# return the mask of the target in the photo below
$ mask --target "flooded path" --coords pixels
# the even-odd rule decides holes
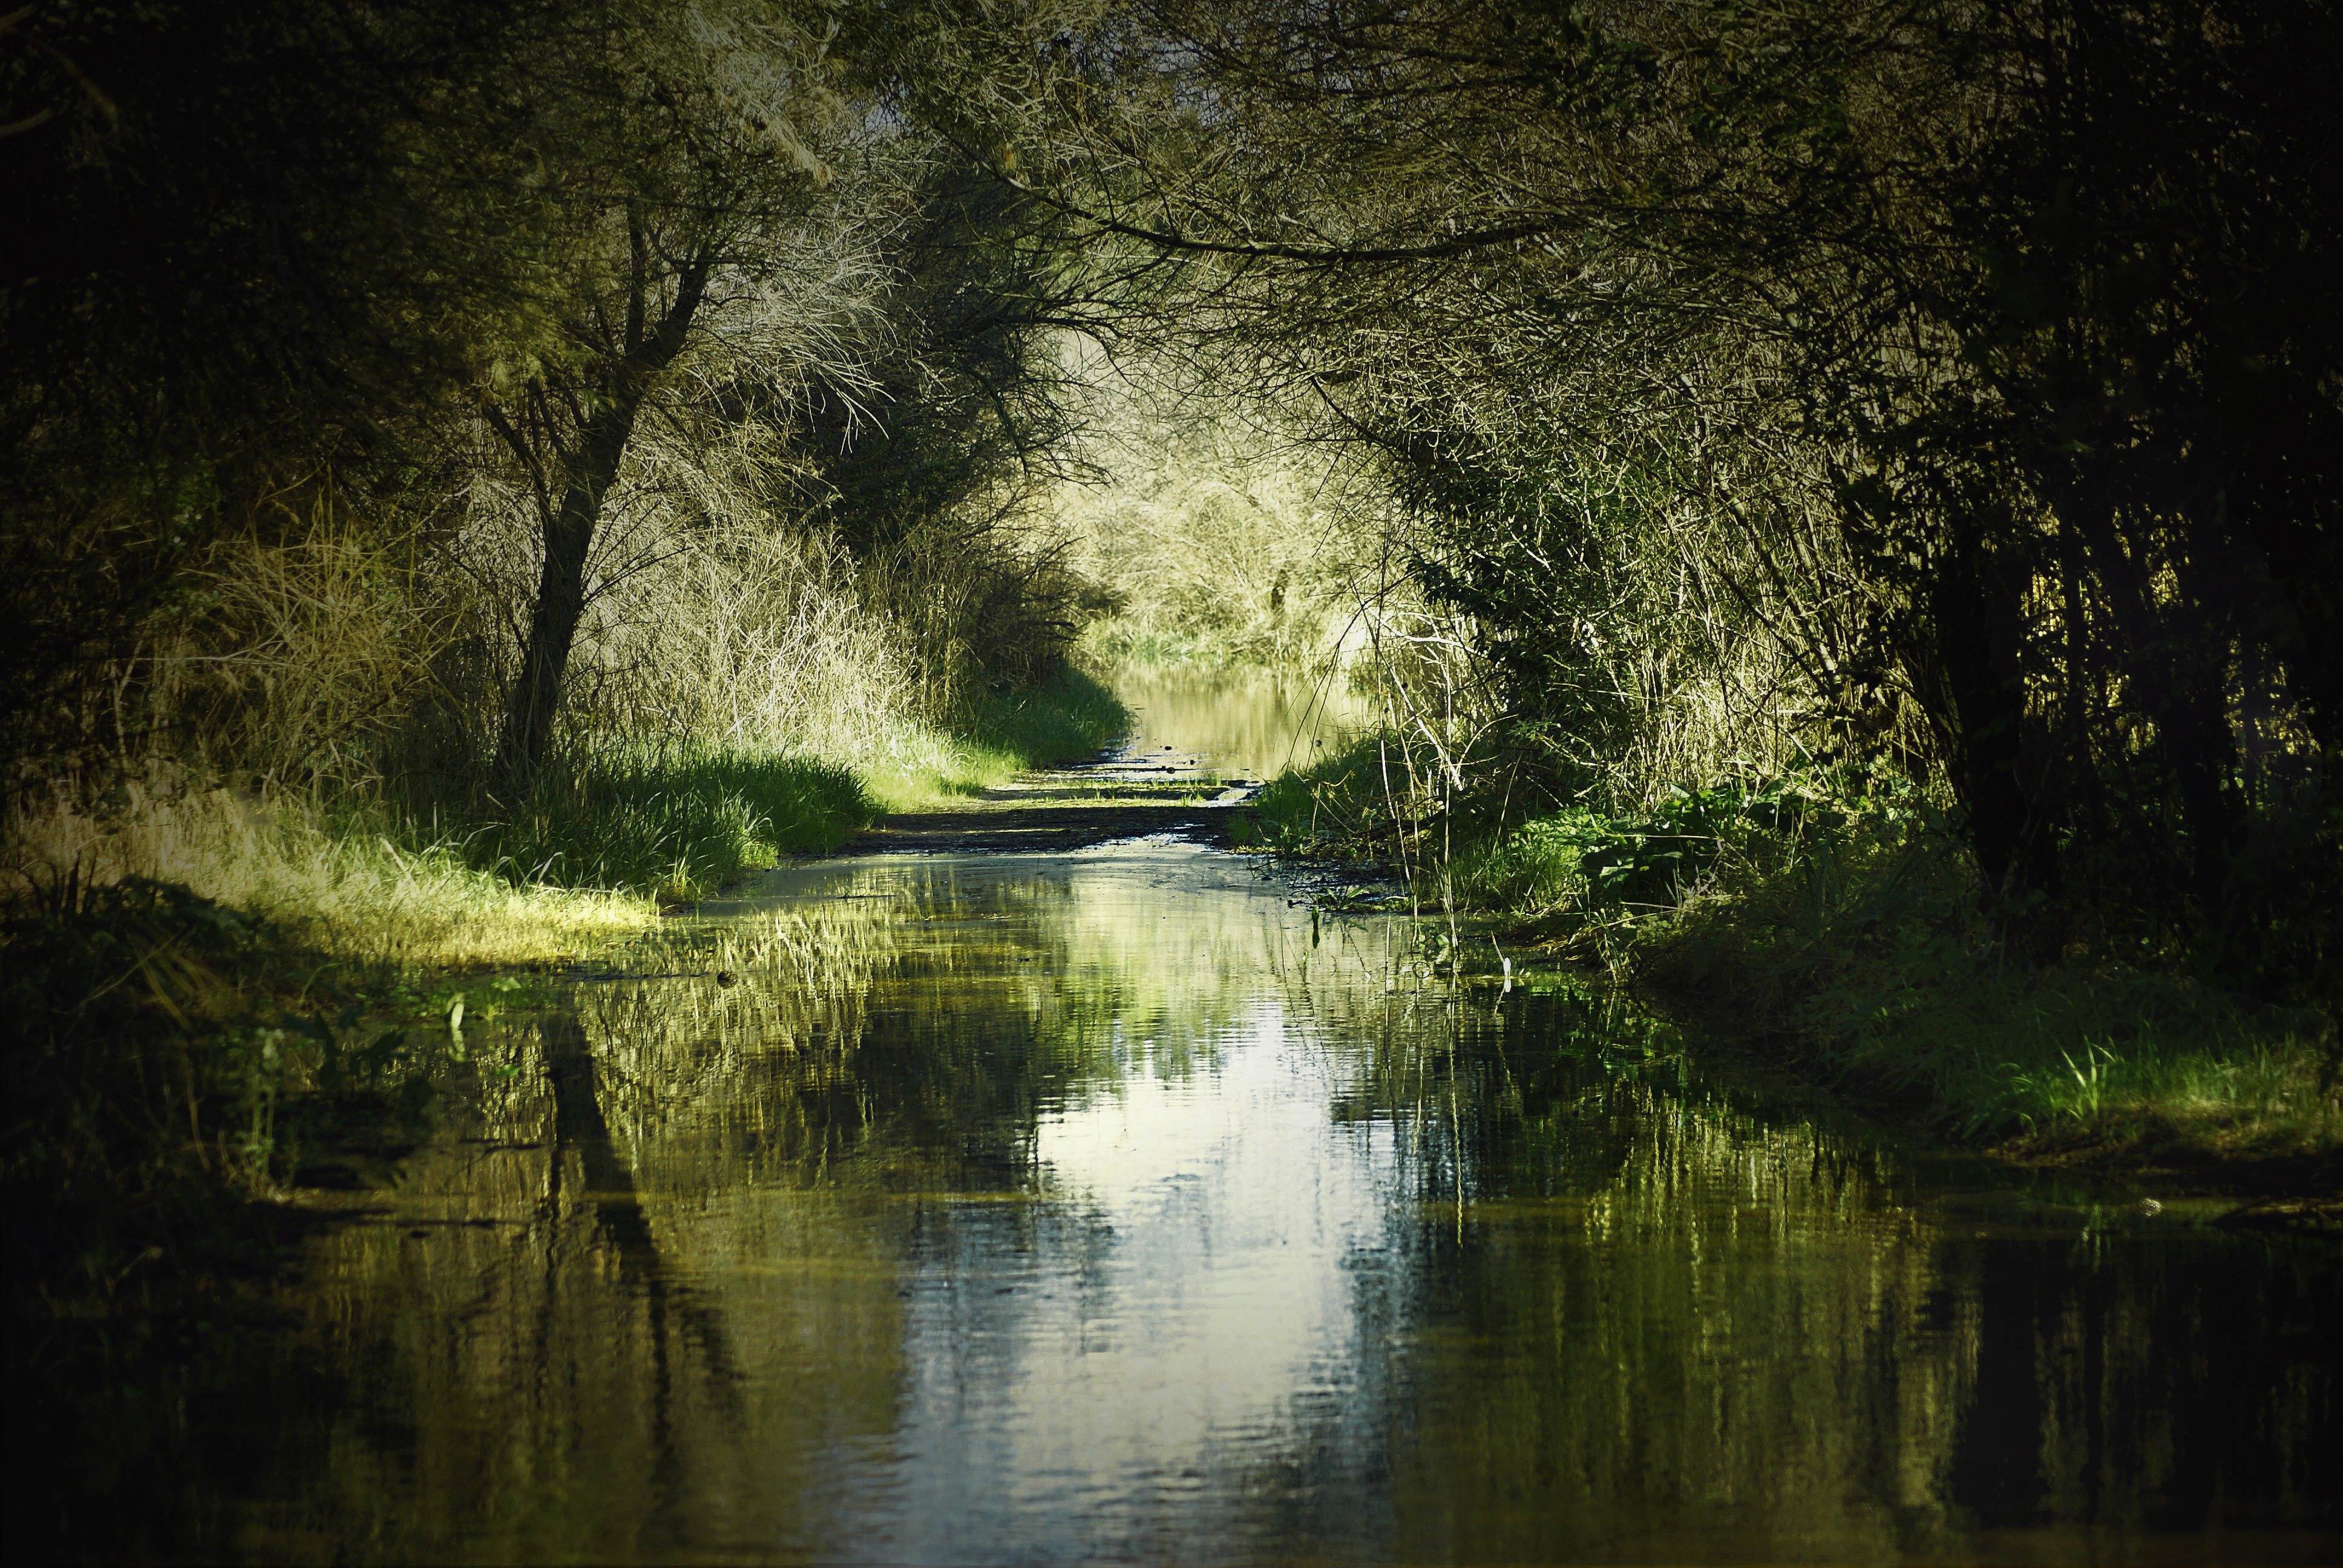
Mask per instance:
[[[1709,1077],[1664,1032],[1572,991],[1432,979],[1397,918],[1330,919],[1246,859],[1160,836],[1052,853],[881,852],[792,866],[702,918],[709,972],[585,984],[569,1007],[476,1031],[476,1072],[391,1192],[351,1195],[355,1221],[315,1241],[282,1364],[206,1422],[235,1463],[212,1479],[201,1550],[244,1560],[826,1562],[2332,1562],[2342,1520],[2335,1334],[2343,1263],[2330,1241],[2225,1232],[2180,1202],[2148,1216],[2127,1192],[2031,1188],[1796,1101]]]
[[[1166,833],[1227,846],[1231,808],[1240,806],[1266,778],[1310,760],[1363,727],[1363,705],[1335,679],[1284,681],[1260,672],[1232,671],[1210,678],[1125,675],[1115,683],[1137,726],[1121,743],[1080,764],[1033,775],[952,809],[890,816],[847,847],[847,853],[915,850],[1067,850]]]

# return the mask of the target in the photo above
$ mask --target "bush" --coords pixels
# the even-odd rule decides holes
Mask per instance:
[[[870,821],[877,809],[854,775],[842,766],[803,758],[712,750],[668,754],[619,752],[563,772],[541,773],[528,795],[508,804],[489,802],[488,822],[466,842],[474,861],[520,881],[640,890],[669,901],[699,898],[787,853],[832,849]]]

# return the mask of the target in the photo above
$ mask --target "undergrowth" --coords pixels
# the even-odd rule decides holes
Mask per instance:
[[[526,793],[508,800],[486,799],[480,822],[457,840],[469,863],[517,883],[635,890],[669,903],[700,898],[785,854],[830,849],[867,824],[877,811],[860,781],[843,765],[808,759],[721,749],[675,753],[616,748],[603,756],[538,775]],[[425,849],[440,840],[412,823],[408,836]]]
[[[1238,838],[1279,853],[1372,862],[1407,880],[1415,908],[1443,919],[1426,941],[1449,967],[1503,962],[1498,942],[1592,963],[1709,1040],[1764,1050],[1961,1141],[2022,1158],[2271,1167],[2281,1180],[2332,1181],[2343,1134],[2343,1060],[2329,996],[2259,999],[2227,989],[2179,936],[2025,902],[1996,904],[1941,810],[1907,781],[1827,767],[1670,789],[1639,809],[1614,812],[1579,803],[1508,818],[1503,802],[1423,791],[1433,763],[1385,735],[1272,781]]]
[[[907,811],[949,803],[1006,783],[1022,771],[1092,756],[1128,730],[1132,717],[1109,689],[1089,673],[1068,664],[1032,686],[1019,689],[984,689],[962,701],[951,723],[942,726],[904,722],[864,743],[851,758],[851,765],[874,800],[889,811]]]

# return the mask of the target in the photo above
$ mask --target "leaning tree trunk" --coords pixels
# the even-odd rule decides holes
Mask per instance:
[[[642,332],[639,274],[629,314],[628,347],[609,376],[606,400],[588,417],[562,464],[566,480],[558,505],[540,499],[543,559],[518,678],[509,694],[498,749],[499,772],[509,781],[526,780],[541,768],[548,752],[571,649],[588,601],[587,569],[603,499],[617,477],[643,400],[682,348],[707,280],[706,264],[695,264],[680,274],[676,299],[652,331]]]
[[[587,601],[587,566],[602,499],[615,479],[639,405],[639,399],[613,405],[588,423],[572,466],[572,479],[556,509],[543,518],[543,558],[518,674],[509,694],[499,747],[500,772],[518,780],[534,775],[548,755],[569,656]]]

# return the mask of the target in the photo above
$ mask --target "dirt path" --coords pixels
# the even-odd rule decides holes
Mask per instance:
[[[1087,763],[1028,775],[1010,786],[985,791],[962,809],[889,815],[839,851],[849,854],[908,850],[1069,850],[1115,840],[1171,833],[1225,845],[1240,808],[1258,789],[1260,780],[1235,777],[1201,759],[1166,749],[1144,755],[1113,749]]]

